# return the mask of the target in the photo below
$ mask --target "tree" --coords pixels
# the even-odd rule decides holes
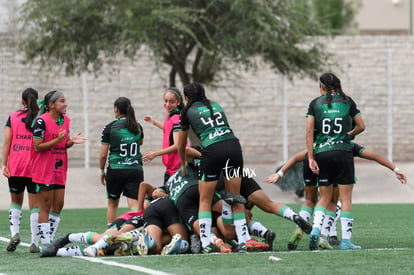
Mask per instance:
[[[353,32],[355,28],[356,24],[355,20],[355,14],[361,4],[361,0],[354,0],[350,1],[344,0],[295,0],[296,8],[305,7],[307,11],[307,16],[319,22],[319,23],[323,29],[325,34],[328,33],[334,35],[339,35]]]
[[[259,61],[269,64],[275,71],[283,74],[316,77],[326,65],[330,55],[322,43],[310,38],[316,34],[324,34],[318,22],[305,15],[307,10],[295,8],[295,3],[287,0],[141,0],[67,0],[63,1],[47,0],[28,0],[22,7],[19,46],[25,53],[27,62],[32,62],[38,57],[43,66],[64,65],[66,73],[70,75],[86,71],[98,73],[104,63],[112,63],[116,55],[123,54],[132,59],[137,58],[137,52],[144,46],[151,51],[156,64],[168,64],[170,68],[170,86],[176,86],[177,75],[184,85],[192,81],[208,84],[214,83],[219,77],[219,72],[229,72],[236,65],[240,65],[247,69],[257,68]]]

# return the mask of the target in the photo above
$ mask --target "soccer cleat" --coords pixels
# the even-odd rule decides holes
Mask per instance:
[[[342,240],[342,241],[340,245],[340,249],[343,250],[360,250],[361,248],[361,246],[353,244],[350,240]]]
[[[209,254],[214,252],[215,250],[214,244],[210,243],[208,246],[204,247],[201,251],[202,254]]]
[[[229,204],[231,205],[235,203],[245,204],[246,202],[246,200],[242,195],[236,194],[231,193],[225,190],[223,190],[219,192],[220,195],[222,200],[223,200]]]
[[[134,241],[134,237],[131,234],[127,233],[121,233],[114,237],[112,235],[107,239],[108,243],[116,243],[120,242],[131,243]]]
[[[335,245],[335,246],[340,244],[339,240],[338,240],[337,236],[329,236],[328,239],[329,243],[331,246],[334,245]]]
[[[215,238],[214,243],[214,247],[215,245],[216,250],[218,250],[222,253],[230,253],[232,252],[231,248],[226,245],[223,240],[219,238]]]
[[[273,250],[273,243],[276,237],[276,233],[270,230],[267,230],[264,236],[265,242],[266,243],[268,244],[268,249],[266,250],[271,251]]]
[[[303,231],[299,228],[298,227],[295,231],[295,232],[291,238],[290,239],[288,245],[288,249],[291,250],[296,250],[298,245],[301,240],[303,236]]]
[[[15,251],[17,246],[19,245],[21,240],[20,237],[19,233],[16,233],[10,240],[10,241],[6,249],[9,252],[13,252]]]
[[[70,233],[65,236],[55,240],[53,243],[54,246],[58,248],[61,248],[70,243],[69,238]]]
[[[238,244],[237,247],[236,251],[239,253],[247,253],[248,250],[247,245],[246,243],[240,243],[242,244]]]
[[[312,225],[310,224],[304,219],[298,215],[294,215],[293,217],[293,221],[301,228],[301,230],[307,234],[310,234],[312,230]]]
[[[267,243],[261,242],[258,241],[254,239],[251,239],[246,242],[247,251],[259,251],[268,250],[269,246]]]
[[[142,256],[148,255],[149,247],[149,239],[150,237],[147,229],[143,228],[145,229],[141,229],[140,236],[139,234],[138,241],[137,250],[139,255]]]
[[[332,250],[333,248],[329,243],[329,242],[326,237],[321,236],[319,242],[318,246],[319,246],[320,249]]]
[[[227,242],[231,247],[231,249],[233,253],[237,253],[238,251],[238,244],[236,240],[230,240]]]
[[[168,255],[177,254],[179,253],[182,240],[182,238],[180,234],[176,234],[172,237],[171,242],[164,246],[161,252],[161,255]]]
[[[193,254],[197,254],[201,252],[201,244],[199,236],[196,234],[191,234],[190,237],[190,250]]]
[[[318,250],[319,248],[318,243],[319,245],[320,234],[320,230],[317,228],[313,228],[315,229],[312,229],[309,239],[309,249],[312,250]]]
[[[39,253],[40,251],[39,247],[37,246],[35,245],[37,244],[32,243],[29,249],[30,251],[30,253]]]
[[[86,247],[83,251],[83,253],[86,255],[84,256],[95,257],[99,256],[99,252],[97,248],[93,246],[90,246]]]
[[[59,248],[60,247],[56,247],[54,244],[50,244],[49,246],[43,247],[39,255],[41,256],[39,257],[55,257]]]

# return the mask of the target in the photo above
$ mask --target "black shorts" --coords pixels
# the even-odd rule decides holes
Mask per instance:
[[[112,169],[108,168],[106,176],[107,199],[118,200],[122,194],[127,197],[133,199],[137,200],[138,196],[138,192],[140,183],[144,180],[144,175],[142,170],[134,169]]]
[[[247,199],[252,193],[258,190],[262,189],[258,183],[252,178],[245,176],[243,176],[241,182],[240,191],[240,195]],[[221,172],[216,189],[218,192],[225,189],[224,180],[224,174],[222,173]]]
[[[173,202],[168,198],[159,198],[152,201],[150,205],[145,209],[143,217],[145,222],[145,226],[151,225],[155,225],[162,229],[165,229],[172,224],[181,223],[180,217],[179,216],[178,211]]]
[[[252,178],[247,177],[243,177],[242,179],[240,193],[243,197],[247,199],[251,194],[258,190],[260,190],[262,189],[258,183]]]
[[[317,162],[319,167],[318,184],[320,186],[327,186],[333,184],[354,184],[355,182],[354,160],[352,152],[337,150],[339,151],[332,151],[324,152],[317,154],[315,159]]]
[[[194,185],[185,190],[184,192],[178,199],[176,203],[177,208],[180,216],[183,220],[186,225],[190,228],[192,228],[195,221],[198,220],[199,204],[199,194],[198,185]],[[214,194],[212,204],[213,205],[220,200],[217,194]],[[213,226],[216,225],[215,221],[217,217],[213,212],[213,219]],[[217,213],[219,217],[222,213]]]
[[[304,161],[303,159],[303,172],[304,186],[317,186],[318,184],[318,178],[317,174],[314,174],[309,167],[309,162],[306,154]]]
[[[218,180],[221,172],[225,169],[226,175],[229,177],[241,177],[243,172],[243,161],[242,150],[238,139],[232,139],[212,144],[208,146],[203,149],[202,154],[200,161],[199,175],[199,179],[205,181],[213,181]]]
[[[49,191],[54,190],[65,189],[65,185],[51,184],[47,184],[37,183],[38,186],[40,191]]]
[[[25,188],[27,188],[27,192],[32,194],[36,194],[39,190],[39,186],[35,183],[33,183],[31,178],[27,177],[10,177],[9,179],[8,177],[9,188],[9,192],[12,193],[19,194],[23,192],[24,192]]]

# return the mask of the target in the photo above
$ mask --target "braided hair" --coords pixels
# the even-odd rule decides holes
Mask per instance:
[[[188,96],[189,101],[182,111],[182,115],[185,116],[188,110],[194,102],[201,101],[210,111],[210,116],[213,120],[217,117],[213,114],[213,110],[210,101],[206,96],[204,87],[201,84],[197,83],[189,83],[191,84],[187,84],[184,88],[184,94],[187,98]]]
[[[126,120],[126,128],[127,128],[129,132],[133,133],[135,135],[139,134],[140,130],[137,121],[136,121],[134,108],[133,108],[129,99],[125,97],[119,97],[114,103],[114,107],[118,107],[117,108],[120,114],[121,115],[125,116]]]
[[[35,89],[31,88],[28,88],[23,91],[22,95],[22,99],[27,106],[28,111],[25,120],[25,128],[30,131],[32,131],[33,130],[32,125],[33,122],[37,116],[37,115],[39,111],[39,106],[37,105],[38,93]]]
[[[332,73],[325,73],[320,76],[320,84],[324,86],[325,87],[327,91],[327,95],[328,107],[331,108],[332,106],[332,94],[340,94],[345,100],[350,105],[350,101],[348,97],[343,91],[341,85],[340,79],[335,75]]]

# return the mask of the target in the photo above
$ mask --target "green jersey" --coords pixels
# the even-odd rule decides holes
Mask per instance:
[[[206,147],[212,144],[222,141],[236,138],[233,133],[229,125],[225,114],[222,109],[220,105],[210,100],[213,113],[215,118],[213,119],[210,112],[209,108],[203,103],[200,101],[192,104],[188,110],[186,114],[181,116],[180,121],[181,129],[186,130],[191,126],[193,130],[200,140],[203,147]]]
[[[195,160],[188,164],[186,169],[187,173],[184,177],[181,172],[181,168],[174,173],[168,180],[164,185],[164,189],[169,196],[170,199],[176,204],[179,197],[190,187],[198,184],[198,172],[199,160]]]
[[[329,109],[326,95],[313,99],[309,105],[307,116],[313,116],[315,120],[314,152],[317,154],[323,152],[337,150],[352,151],[352,146],[350,142],[350,138],[347,133],[351,130],[352,121],[354,117],[360,114],[360,113],[354,101],[349,97],[348,97],[350,104],[340,95],[332,95],[332,105]]]
[[[106,125],[102,132],[102,136],[101,143],[109,145],[109,167],[112,169],[137,169],[142,170],[142,155],[140,151],[140,145],[142,141],[144,136],[142,127],[138,123],[139,127],[139,133],[136,135],[128,131],[126,127],[126,122],[125,118],[120,118]]]

